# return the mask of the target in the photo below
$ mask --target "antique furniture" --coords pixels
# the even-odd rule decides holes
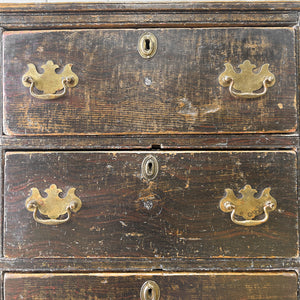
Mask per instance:
[[[2,30],[2,69],[3,99],[1,148],[2,152],[1,255],[2,299],[256,299],[297,299],[299,262],[298,202],[297,181],[299,133],[298,128],[298,94],[299,2],[252,2],[134,3],[120,4],[112,3],[0,5],[0,26]]]

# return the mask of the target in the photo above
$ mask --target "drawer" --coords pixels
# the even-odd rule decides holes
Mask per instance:
[[[159,300],[159,293],[162,299],[177,299],[226,300],[230,299],[235,300],[263,300],[267,299],[274,300],[297,300],[297,275],[293,272],[260,273],[256,272],[250,273],[241,273],[235,272],[233,273],[135,273],[128,274],[124,273],[108,274],[103,273],[91,274],[49,274],[45,273],[33,274],[27,274],[9,273],[5,274],[4,291],[6,300],[21,299],[125,299]]]
[[[4,131],[6,135],[58,135],[165,134],[246,133],[272,133],[277,132],[288,133],[296,131],[297,116],[296,105],[296,81],[295,34],[293,28],[225,28],[169,29],[131,29],[115,30],[111,29],[32,31],[5,32],[3,37],[4,53]],[[36,98],[40,93],[62,93],[61,78],[67,71],[62,68],[72,63],[72,74],[78,77],[78,84],[74,87],[67,87],[65,96],[52,100],[47,100]],[[244,98],[252,87],[254,95],[262,92],[264,71],[260,67],[269,63],[269,70],[273,75],[272,86],[268,87],[265,95],[252,99]],[[148,37],[148,46],[144,34],[153,33],[157,42],[157,50],[152,58],[144,58],[139,54],[138,45],[141,38],[145,39],[142,47],[153,49],[154,42]],[[232,94],[236,93],[244,95],[230,95],[229,86],[220,86],[219,77],[224,72],[226,63],[231,64],[233,70],[228,78],[233,79]],[[47,73],[44,79],[32,80],[34,97],[30,95],[28,80],[26,88],[22,82],[23,75],[28,74],[28,64],[31,64],[32,78],[39,77],[42,72]],[[52,61],[59,68],[54,71],[55,67],[48,61]],[[50,92],[48,81],[55,91]],[[61,90],[56,92],[54,87],[59,86]]]
[[[65,152],[7,152],[5,160],[4,207],[4,253],[6,257],[141,257],[163,258],[182,257],[198,258],[213,257],[292,257],[298,255],[297,211],[296,154],[292,151],[203,151],[167,152],[161,151],[143,152]],[[266,199],[268,187],[270,195],[277,201],[277,208],[269,213],[269,220],[257,226],[243,226],[246,220],[234,214],[232,221],[229,213],[223,212],[220,208],[220,200],[230,196],[230,188],[237,199],[252,194],[250,202]],[[72,198],[80,199],[82,206],[77,212],[70,214],[70,220],[60,225],[50,225],[39,223],[50,215],[50,221],[56,220],[49,211],[56,208],[59,202]],[[27,206],[31,200],[39,201],[39,209],[47,208],[48,212],[40,214],[38,209],[35,221]],[[260,223],[267,216],[262,212],[253,219]],[[254,212],[252,208],[245,208],[247,214]],[[62,223],[68,215],[61,215]]]

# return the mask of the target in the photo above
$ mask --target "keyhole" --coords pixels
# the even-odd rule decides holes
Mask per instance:
[[[158,163],[155,157],[151,155],[149,155],[145,157],[142,163],[142,177],[148,180],[154,180],[158,173],[159,169]]]
[[[138,50],[140,55],[144,58],[150,58],[154,56],[156,52],[157,48],[157,40],[155,36],[151,33],[145,33],[139,38],[138,45]]]
[[[156,282],[149,280],[144,283],[141,289],[140,295],[140,299],[143,300],[159,300],[160,298],[160,290],[158,285]]]
[[[150,50],[150,43],[151,43],[149,39],[145,39],[145,50],[148,51]]]

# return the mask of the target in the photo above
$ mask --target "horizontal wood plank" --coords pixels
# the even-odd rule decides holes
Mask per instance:
[[[206,271],[231,272],[232,270],[239,271],[295,271],[299,272],[300,268],[300,263],[298,258],[244,258],[240,259],[224,258],[209,258],[207,259],[203,258],[199,259],[195,258],[177,258],[174,264],[174,258],[143,258],[137,257],[129,259],[125,257],[121,258],[102,258],[92,257],[78,258],[74,257],[64,258],[49,258],[45,257],[39,258],[12,258],[2,257],[0,260],[0,268],[8,272],[49,272],[49,270],[59,272],[121,272],[125,270],[129,272],[162,271],[176,272],[185,271]]]
[[[34,29],[40,29],[101,28],[163,28],[168,27],[172,28],[183,27],[216,27],[269,26],[279,27],[286,26],[296,26],[298,21],[298,16],[297,12],[286,12],[270,10],[271,11],[259,11],[254,14],[250,11],[245,11],[241,14],[240,12],[232,10],[229,13],[225,11],[216,13],[210,10],[202,11],[193,10],[187,11],[176,11],[176,14],[172,11],[162,10],[130,11],[107,9],[107,11],[73,11],[71,10],[59,12],[47,11],[33,14],[25,11],[14,13],[13,11],[5,10],[1,10],[0,6],[0,26],[7,30]]]
[[[225,11],[230,10],[247,11],[251,11],[255,10],[260,11],[285,11],[289,12],[295,10],[300,10],[300,5],[298,0],[291,1],[287,0],[275,1],[264,0],[260,1],[257,0],[253,1],[218,1],[214,0],[210,1],[202,1],[186,2],[180,1],[167,3],[169,1],[152,3],[129,1],[122,3],[113,3],[105,0],[100,3],[72,3],[72,5],[65,3],[44,3],[46,4],[38,3],[4,3],[0,4],[0,11],[3,12],[15,13],[20,12],[42,13],[49,12],[103,12],[114,12],[118,11],[137,12],[149,11],[153,12],[168,11],[178,12],[182,11],[192,13],[199,11]]]
[[[140,299],[140,291],[143,284],[149,280],[155,281],[159,287],[161,298],[166,299],[182,300],[189,299],[214,300],[238,300],[242,299],[249,300],[297,300],[297,276],[295,272],[255,273],[234,273],[161,273],[107,274],[103,273],[97,274],[48,274],[44,273],[36,274],[6,274],[4,283],[5,299],[73,299]]]
[[[21,150],[25,148],[32,150],[66,150],[87,150],[91,149],[98,150],[115,150],[119,149],[132,150],[143,150],[152,149],[153,151],[161,149],[184,149],[188,150],[197,149],[296,149],[299,144],[299,138],[297,133],[289,135],[267,134],[247,135],[248,134],[239,135],[186,135],[182,136],[174,135],[167,135],[160,136],[152,135],[151,137],[143,135],[137,137],[133,136],[71,136],[65,137],[49,136],[41,138],[40,136],[21,137],[11,136],[3,136],[0,140],[3,149],[8,150]]]

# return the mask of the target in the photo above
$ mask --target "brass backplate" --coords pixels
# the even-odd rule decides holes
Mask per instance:
[[[234,208],[235,212],[235,215],[242,217],[246,220],[251,220],[260,215],[264,213],[264,207],[267,205],[272,208],[273,211],[276,208],[277,204],[276,200],[270,195],[271,188],[265,188],[259,197],[254,197],[258,190],[252,189],[251,185],[247,185],[238,192],[242,195],[240,198],[236,197],[232,189],[225,189],[226,194],[224,198],[220,202],[220,209],[224,212],[231,212]]]
[[[275,76],[269,70],[269,64],[264,64],[258,72],[252,72],[257,67],[248,60],[246,60],[238,66],[241,71],[240,72],[236,72],[233,67],[230,63],[225,63],[225,70],[219,77],[219,82],[221,86],[225,87],[229,86],[233,88],[232,92],[234,96],[239,96],[243,98],[253,98],[257,96],[261,96],[261,93],[255,93],[259,90],[264,87],[262,86],[270,87],[275,84]]]
[[[62,79],[67,78],[72,78],[72,80],[68,83],[68,87],[75,87],[78,83],[78,77],[71,69],[73,64],[67,64],[64,68],[62,72],[56,74],[56,69],[60,68],[58,65],[53,63],[54,62],[50,60],[45,64],[40,67],[45,71],[42,74],[38,73],[36,67],[33,63],[28,64],[28,70],[23,76],[22,82],[25,87],[30,87],[31,83],[28,79],[29,77],[34,83],[34,87],[40,91],[44,92],[46,94],[53,94],[63,89],[64,88],[63,84]]]
[[[64,198],[62,198],[58,195],[63,191],[57,188],[56,184],[52,184],[49,188],[44,191],[47,193],[47,197],[42,197],[38,189],[33,187],[31,190],[31,195],[26,200],[26,206],[29,211],[34,211],[36,206],[42,215],[46,216],[50,219],[57,219],[58,217],[67,213],[71,205],[72,212],[77,212],[81,207],[82,203],[80,199],[75,195],[75,188],[70,188]]]

